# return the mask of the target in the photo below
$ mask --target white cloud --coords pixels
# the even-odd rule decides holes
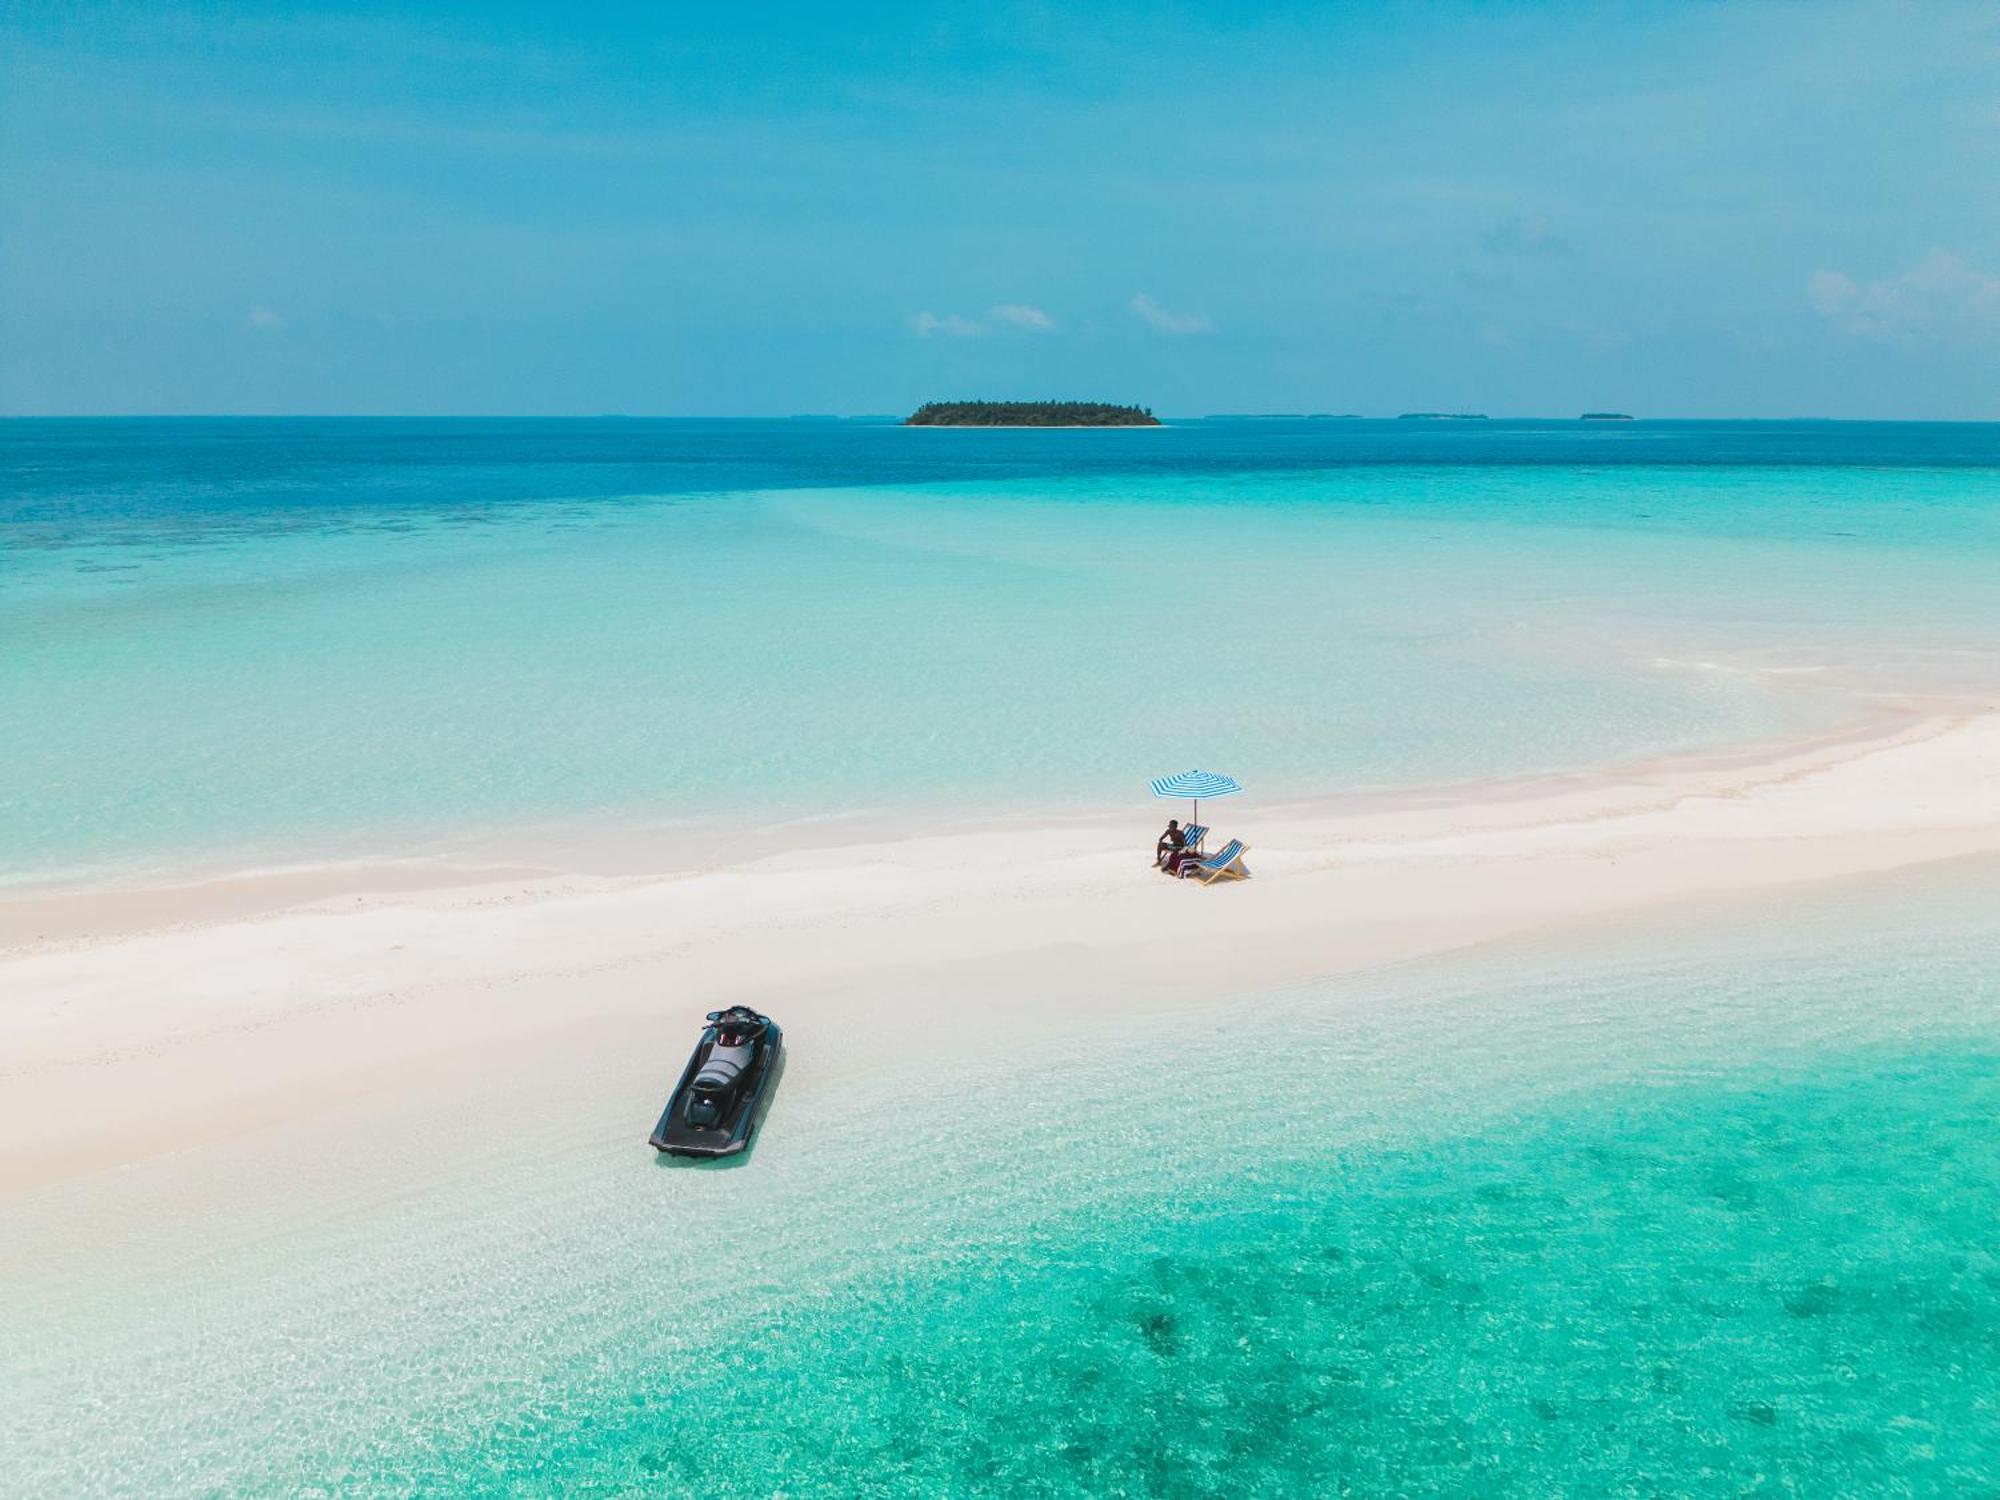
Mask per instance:
[[[1935,249],[1902,275],[1863,283],[1840,271],[1821,269],[1808,278],[1806,298],[1813,311],[1854,336],[1901,344],[1979,339],[2000,335],[2000,276],[1980,269],[1941,249]]]
[[[953,337],[979,337],[988,331],[985,325],[957,314],[948,314],[941,317],[927,310],[910,318],[910,325],[918,337],[928,337],[937,334]]]
[[[1138,292],[1127,305],[1131,313],[1159,332],[1175,335],[1199,334],[1213,332],[1213,326],[1207,318],[1198,314],[1174,311],[1164,307],[1146,292]]]
[[[927,310],[909,319],[910,326],[919,337],[938,335],[962,338],[980,337],[1002,328],[1040,333],[1053,332],[1058,325],[1045,311],[1033,305],[1011,303],[996,305],[988,309],[983,318],[970,318],[954,313],[940,316]]]
[[[1031,305],[1010,303],[996,305],[989,310],[988,317],[994,322],[1036,332],[1054,331],[1056,325],[1053,319],[1040,308]]]
[[[275,311],[265,305],[254,305],[247,312],[245,322],[248,327],[261,331],[276,331],[286,327],[284,319]]]

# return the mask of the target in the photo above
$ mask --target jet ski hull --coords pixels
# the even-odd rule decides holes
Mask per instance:
[[[661,1154],[693,1158],[721,1158],[741,1153],[750,1145],[765,1113],[783,1065],[782,1029],[767,1017],[756,1016],[763,1028],[753,1040],[753,1055],[728,1093],[699,1094],[694,1083],[716,1047],[721,1027],[712,1023],[703,1033],[667,1102],[648,1143]],[[708,1111],[716,1117],[705,1122],[697,1116]]]

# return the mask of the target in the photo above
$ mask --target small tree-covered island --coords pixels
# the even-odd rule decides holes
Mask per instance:
[[[1002,427],[1156,427],[1161,425],[1149,408],[1098,402],[1062,401],[1005,402],[1001,401],[927,402],[904,421],[908,426]]]

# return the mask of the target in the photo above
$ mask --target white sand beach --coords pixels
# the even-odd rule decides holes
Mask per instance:
[[[1254,879],[1213,889],[1165,879],[1147,868],[1156,826],[1178,808],[1140,801],[1093,816],[860,832],[832,822],[702,841],[721,855],[695,869],[670,845],[581,839],[562,857],[352,864],[166,886],[15,893],[0,903],[0,980],[6,1087],[0,1091],[0,1189],[15,1194],[192,1147],[253,1137],[339,1110],[342,1120],[419,1109],[502,1060],[538,1063],[555,1093],[610,1055],[669,1080],[705,1010],[745,1000],[779,1013],[808,1064],[787,1081],[789,1091],[835,1088],[867,1064],[855,1023],[895,1006],[948,1015],[943,1048],[993,1050],[1073,997],[1144,1008],[1348,970],[1683,898],[1762,890],[2000,849],[2000,714],[1933,703],[1879,718],[1841,735],[1560,778],[1275,806],[1249,795],[1203,808],[1219,835],[1247,839]],[[634,1150],[650,1123],[650,1098],[633,1103]]]

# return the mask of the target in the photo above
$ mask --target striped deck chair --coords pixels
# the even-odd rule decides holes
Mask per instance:
[[[1242,858],[1248,847],[1241,839],[1233,839],[1221,849],[1197,862],[1185,865],[1181,872],[1184,878],[1191,876],[1202,880],[1204,884],[1214,883],[1217,879],[1242,879],[1250,874]]]

